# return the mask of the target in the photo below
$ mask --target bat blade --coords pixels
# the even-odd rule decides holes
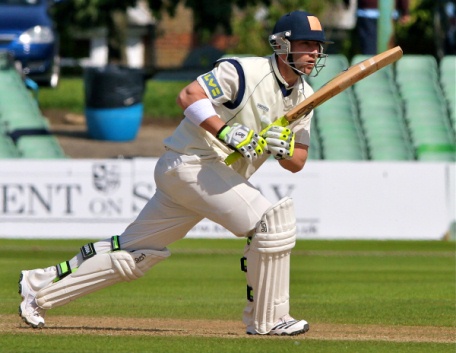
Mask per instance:
[[[284,116],[290,123],[310,113],[315,108],[371,74],[393,63],[401,58],[403,54],[402,49],[398,46],[353,65],[329,81],[313,94],[298,105]]]
[[[312,110],[343,91],[363,79],[381,69],[395,62],[401,58],[403,54],[402,49],[398,46],[393,48],[353,65],[336,76],[294,108],[278,119],[279,124],[274,122],[263,130],[260,134],[261,135],[272,125],[279,125],[284,126],[287,120],[289,124],[309,114]],[[225,160],[226,165],[230,165],[243,155],[236,151],[228,156]]]

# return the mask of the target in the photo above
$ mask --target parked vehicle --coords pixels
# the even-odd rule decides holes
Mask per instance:
[[[60,73],[59,38],[50,14],[50,8],[57,2],[54,0],[0,0],[0,50],[6,50],[12,54],[16,64],[22,73],[39,84],[54,87],[58,85]]]

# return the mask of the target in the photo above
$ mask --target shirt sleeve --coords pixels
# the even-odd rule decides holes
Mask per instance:
[[[236,68],[229,61],[220,61],[214,69],[198,77],[197,80],[204,90],[210,101],[217,106],[229,101],[235,101],[239,87],[239,77]]]

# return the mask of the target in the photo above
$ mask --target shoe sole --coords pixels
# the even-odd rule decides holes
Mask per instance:
[[[35,324],[28,321],[22,314],[21,304],[20,306],[19,304],[18,311],[19,315],[21,318],[25,323],[33,328],[40,328],[44,327],[44,323]],[[22,285],[21,283],[23,279],[23,273],[21,272],[18,283],[18,294],[20,294],[22,299],[25,300],[25,298],[22,294]]]
[[[309,325],[307,324],[305,325],[304,325],[303,329],[295,331],[291,333],[274,334],[270,334],[270,335],[283,336],[294,336],[302,334],[304,334],[309,331]]]
[[[309,325],[307,324],[305,325],[304,325],[303,329],[295,331],[291,333],[284,333],[286,332],[279,334],[280,333],[274,334],[276,333],[269,333],[264,335],[267,336],[294,336],[302,334],[304,334],[309,331]],[[257,333],[247,332],[245,332],[249,335],[258,335]]]

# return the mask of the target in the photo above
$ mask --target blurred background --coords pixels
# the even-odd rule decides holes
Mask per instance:
[[[0,179],[14,186],[19,176],[36,179],[37,168],[43,168],[43,183],[59,175],[46,171],[74,167],[70,158],[88,158],[87,167],[98,158],[131,160],[127,168],[140,165],[136,157],[157,157],[163,152],[162,142],[182,119],[182,110],[174,103],[178,92],[199,75],[211,69],[214,61],[224,56],[266,55],[272,53],[267,40],[277,19],[289,11],[303,8],[321,19],[328,39],[336,42],[324,49],[329,55],[325,67],[318,76],[304,79],[316,90],[346,68],[373,55],[362,52],[357,29],[360,0],[283,0],[279,1],[239,0],[224,1],[200,0],[124,0],[0,0],[0,171]],[[374,201],[382,200],[379,216],[392,209],[388,200],[401,200],[414,204],[406,209],[401,202],[390,202],[400,209],[404,209],[423,234],[426,221],[441,229],[422,236],[442,237],[450,227],[453,240],[456,232],[454,161],[456,154],[456,87],[455,22],[456,0],[379,0],[375,13],[378,21],[377,53],[399,44],[405,53],[402,59],[361,81],[315,109],[309,153],[309,168],[338,168],[340,161],[352,163],[338,174],[335,183],[320,189],[349,190],[350,196],[331,199],[327,204],[350,200],[364,210],[372,209],[370,204],[357,203],[351,195],[371,195]],[[380,180],[373,189],[369,184],[364,193],[357,181],[361,175],[371,175],[361,180],[371,180],[374,171]],[[420,197],[431,192],[426,205],[405,194],[408,185],[414,190],[408,194]],[[413,175],[396,187],[391,176]],[[384,185],[388,197],[374,197],[375,192],[384,190],[377,185]],[[382,224],[396,224],[380,218],[372,230],[380,229]],[[320,194],[311,202],[307,192],[305,199],[310,206],[320,203]],[[154,187],[149,185],[140,200],[147,200]],[[348,186],[342,187],[341,175],[350,175]],[[11,223],[12,233],[17,232],[18,223],[13,216]],[[329,224],[340,226],[340,220],[324,220]],[[124,204],[129,205],[131,196],[128,190]],[[2,196],[13,205],[17,198]],[[1,215],[7,214],[8,208],[4,202]],[[4,173],[15,168],[19,168],[16,174]],[[355,172],[359,166],[366,174]],[[44,214],[52,207],[45,204]],[[409,6],[397,8],[399,2]],[[40,160],[30,165],[30,159]]]
[[[102,64],[112,62],[147,68],[152,74],[163,70],[189,68],[203,66],[207,67],[222,54],[240,54],[265,55],[271,52],[267,39],[276,20],[285,13],[297,9],[304,9],[320,17],[328,36],[335,44],[327,48],[328,53],[345,54],[349,59],[360,52],[355,30],[357,1],[331,0],[288,0],[284,1],[258,0],[228,0],[217,2],[206,0],[192,1],[164,0],[152,0],[104,1],[87,0],[83,1],[64,1],[51,8],[61,40],[60,52],[63,69],[77,69],[81,63]],[[430,54],[439,59],[448,54],[456,54],[456,2],[452,0],[409,0],[410,20],[404,24],[393,20],[392,43],[399,45],[409,54]],[[379,4],[386,2],[394,6],[394,0],[380,0]]]
[[[242,0],[230,0],[215,2],[208,0],[127,0],[122,2],[111,0],[0,0],[0,75],[0,131],[2,135],[4,156],[38,158],[56,156],[89,157],[72,148],[85,137],[94,140],[125,142],[136,140],[140,127],[151,122],[179,123],[182,113],[175,103],[176,93],[199,75],[211,69],[214,62],[221,57],[235,55],[267,55],[272,52],[267,39],[277,18],[290,11],[302,8],[318,16],[324,25],[327,38],[335,42],[324,50],[330,54],[325,69],[315,78],[306,78],[315,90],[347,67],[371,56],[362,51],[357,30],[357,17],[361,0]],[[377,53],[398,45],[404,50],[404,58],[357,84],[315,110],[311,155],[311,159],[342,160],[420,160],[455,161],[456,103],[456,0],[379,0],[377,5],[378,27],[376,43]],[[52,146],[52,153],[40,152],[36,145],[44,140],[43,144]],[[11,70],[13,66],[27,86],[15,79]],[[134,156],[146,151],[142,146],[140,151],[124,152]],[[30,149],[25,150],[25,140],[32,140]],[[80,139],[67,141],[72,132]],[[61,124],[71,126],[62,133]],[[32,101],[25,109],[23,100]]]

